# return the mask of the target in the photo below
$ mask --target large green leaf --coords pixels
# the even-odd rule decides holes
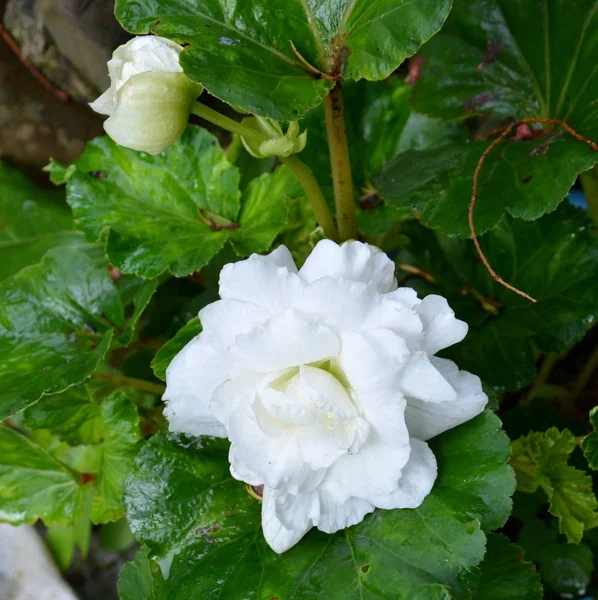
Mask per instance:
[[[532,564],[523,560],[522,549],[508,540],[505,536],[491,533],[488,537],[486,555],[480,569],[481,570],[478,587],[472,600],[540,600],[544,596],[539,576]]]
[[[232,4],[223,0],[210,0],[200,3],[189,0],[118,0],[116,14],[125,28],[134,33],[153,32],[187,45],[180,59],[185,72],[193,79],[203,84],[210,92],[228,102],[255,113],[281,120],[295,120],[317,104],[333,83],[333,79],[324,77],[318,71],[355,79],[384,79],[442,26],[450,8],[450,0],[333,0],[329,2],[318,0],[250,0]]]
[[[139,417],[135,403],[123,392],[117,392],[102,401],[101,414],[105,428],[104,440],[101,446],[102,450],[100,466],[97,479],[97,492],[93,499],[92,514],[92,519],[95,523],[113,521],[123,516],[123,489],[124,483],[140,447],[140,438]]]
[[[573,5],[567,0],[457,0],[445,28],[422,49],[421,77],[415,87],[413,101],[417,110],[432,116],[453,120],[481,113],[517,119],[527,117],[562,119],[586,138],[598,140],[598,70],[594,53],[598,42],[598,11],[594,0],[580,0]],[[554,209],[563,199],[579,173],[592,167],[598,160],[598,153],[558,128],[528,141],[506,140],[488,158],[480,176],[479,195],[475,213],[476,231],[482,232],[494,227],[505,211],[519,218],[533,220]],[[413,152],[396,159],[385,167],[380,183],[386,201],[398,207],[411,207],[421,213],[423,221],[448,234],[469,235],[467,214],[475,166],[490,140],[469,144],[464,140],[447,148],[448,156],[443,161],[442,151]],[[427,180],[413,180],[412,170],[427,164],[432,159],[436,168],[426,167]]]
[[[242,256],[247,256],[253,253],[269,249],[278,233],[284,228],[287,220],[287,202],[285,198],[300,198],[304,192],[297,180],[286,166],[281,166],[272,173],[264,174],[250,182],[243,193],[241,213],[239,219],[239,229],[231,233],[231,243],[236,252]]]
[[[377,511],[356,526],[333,535],[311,532],[299,545],[282,555],[273,554],[263,539],[260,526],[260,505],[247,494],[242,483],[233,480],[228,473],[227,442],[204,439],[194,443],[181,438],[156,436],[141,450],[125,486],[125,502],[130,526],[138,538],[148,546],[161,565],[166,579],[159,588],[171,600],[190,598],[242,600],[251,589],[256,600],[325,597],[333,600],[350,598],[441,599],[470,597],[468,574],[484,555],[484,535],[480,529],[502,526],[510,511],[510,498],[514,485],[513,475],[506,463],[509,453],[508,442],[496,417],[487,412],[474,420],[435,439],[431,444],[439,462],[439,477],[432,493],[417,510]]]
[[[46,525],[67,525],[75,521],[81,509],[82,489],[77,476],[42,448],[17,432],[4,426],[0,426],[0,521],[5,521],[13,524],[32,523],[41,517]]]
[[[134,560],[125,564],[122,568],[119,576],[118,585],[118,591],[120,600],[157,600],[163,598],[158,589],[159,585],[155,583],[155,578],[160,578],[158,566],[150,561],[148,548],[142,547],[137,553]]]
[[[570,544],[559,541],[558,527],[547,527],[542,520],[534,518],[525,521],[517,542],[525,549],[526,557],[538,564],[543,582],[563,598],[583,596],[588,588],[592,577],[593,563],[593,554],[590,546],[584,543],[578,544]]]
[[[24,269],[0,284],[0,420],[38,400],[42,395],[60,392],[86,379],[94,370],[109,348],[115,327],[121,329],[126,325],[118,292],[112,283],[105,267],[93,263],[85,253],[68,248],[56,248],[47,253],[40,264]]]
[[[46,429],[62,438],[68,442],[79,443],[97,443],[103,435],[104,429],[100,406],[93,399],[89,385],[83,384],[79,386],[75,386],[60,394],[51,395],[29,407],[24,412],[25,422],[32,429]]]
[[[583,471],[567,464],[570,455],[576,447],[576,439],[568,429],[561,432],[554,427],[543,433],[533,432],[514,441],[511,463],[517,475],[517,490],[534,494],[540,487],[550,500],[549,511],[559,519],[559,528],[569,541],[578,544],[581,540],[584,530],[598,526],[598,502],[593,491],[591,477]]]
[[[237,169],[228,163],[223,152],[212,135],[200,128],[190,127],[178,142],[166,152],[153,156],[120,147],[107,137],[94,139],[75,163],[77,168],[67,181],[67,199],[88,240],[96,241],[108,232],[107,250],[110,261],[122,271],[146,277],[155,277],[167,269],[177,276],[186,275],[201,268],[225,243],[229,236],[229,227],[234,227],[240,208],[239,178]]]
[[[71,216],[66,205],[60,203],[60,194],[40,189],[19,172],[0,161],[0,281],[24,267],[38,262],[47,250],[58,246],[81,247],[86,245],[81,235],[74,230]]]
[[[266,250],[284,225],[286,218],[285,194],[287,185],[295,188],[297,184],[285,168],[250,183],[241,199],[238,169],[228,162],[215,137],[205,130],[197,127],[189,127],[178,142],[166,151],[154,156],[126,149],[117,145],[108,137],[98,138],[89,143],[83,155],[75,162],[76,168],[67,178],[67,199],[88,240],[95,241],[107,235],[106,246],[109,260],[122,271],[152,278],[169,269],[175,276],[184,276],[201,269],[230,240],[239,252],[248,253]],[[268,210],[261,210],[268,203]]]
[[[582,211],[564,203],[557,211],[533,223],[512,219],[504,219],[500,226],[482,237],[481,244],[492,266],[504,279],[537,299],[536,305],[517,295],[495,282],[478,258],[472,243],[441,235],[414,223],[405,229],[411,243],[400,255],[398,261],[418,268],[432,276],[434,283],[424,278],[409,279],[409,283],[422,294],[438,293],[446,297],[458,316],[469,323],[470,329],[466,339],[446,352],[461,367],[477,374],[488,384],[501,388],[518,389],[530,382],[536,374],[535,362],[540,352],[560,352],[566,350],[583,337],[590,323],[594,321],[598,300],[598,243],[587,218]]]

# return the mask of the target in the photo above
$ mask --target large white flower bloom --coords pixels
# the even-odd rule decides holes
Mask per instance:
[[[328,533],[356,524],[376,508],[413,508],[419,506],[432,487],[437,473],[435,457],[425,441],[478,415],[488,402],[477,376],[459,370],[453,362],[433,356],[436,352],[464,339],[468,325],[456,319],[444,298],[433,294],[420,301],[413,289],[397,288],[392,261],[376,248],[356,241],[339,245],[327,240],[320,241],[299,271],[284,245],[267,256],[254,255],[247,260],[224,266],[220,278],[220,300],[199,311],[203,331],[174,358],[167,372],[166,411],[171,430],[196,435],[229,437],[232,476],[254,486],[263,485],[262,525],[267,542],[279,554],[295,545],[313,525]]]
[[[184,73],[179,64],[179,56],[183,48],[170,40],[156,36],[141,36],[133,39],[116,49],[108,65],[111,87],[90,105],[92,109],[101,114],[110,115],[103,125],[109,136],[122,146],[154,154],[161,152],[178,140],[187,125],[193,103],[203,90],[202,86],[191,81]]]

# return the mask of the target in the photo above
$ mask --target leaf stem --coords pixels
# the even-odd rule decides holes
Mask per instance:
[[[226,116],[199,102],[195,102],[191,111],[195,115],[229,132],[238,134],[244,137],[248,140],[260,143],[268,139],[265,135],[258,131],[248,127],[237,121]]]
[[[598,166],[594,166],[593,168],[580,174],[580,183],[587,200],[589,212],[596,226],[598,227]]]
[[[552,371],[555,366],[563,356],[561,353],[550,353],[545,356],[537,376],[529,392],[526,396],[520,403],[522,406],[529,405],[541,389],[545,386]]]
[[[166,389],[164,385],[150,382],[143,380],[125,376],[102,373],[96,373],[95,376],[99,379],[113,384],[119,387],[129,387],[161,396],[163,395]]]
[[[279,159],[291,170],[301,185],[306,195],[310,202],[318,223],[322,228],[326,237],[335,241],[339,241],[339,234],[336,227],[324,196],[318,183],[311,171],[295,154],[288,157]]]
[[[300,183],[319,223],[327,237],[334,240],[338,240],[339,236],[331,214],[319,184],[310,169],[295,155],[284,158],[280,157],[281,162],[285,163]],[[265,134],[248,127],[196,101],[191,113],[225,130],[243,137],[248,140],[259,144],[269,139]]]
[[[339,80],[331,91],[324,99],[324,103],[329,150],[330,154],[335,200],[337,221],[341,240],[355,239],[358,235],[357,228],[356,211],[349,153],[344,116],[342,88]]]
[[[570,400],[573,401],[577,400],[588,384],[591,378],[598,367],[598,346],[596,348],[585,365],[580,374],[570,395]]]

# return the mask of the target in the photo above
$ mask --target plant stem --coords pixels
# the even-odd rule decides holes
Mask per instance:
[[[562,354],[556,353],[550,353],[545,356],[537,376],[527,396],[519,403],[524,406],[530,404],[533,399],[546,383],[554,367],[563,356]]]
[[[339,81],[324,99],[325,114],[334,190],[337,221],[341,240],[356,239],[358,234],[357,229],[355,202],[349,153],[345,125],[341,84]]]
[[[580,182],[588,203],[589,212],[596,226],[598,226],[598,166],[594,166],[592,169],[580,174]]]
[[[311,171],[295,154],[288,157],[280,159],[291,171],[300,183],[306,195],[310,202],[318,223],[319,223],[326,237],[335,241],[339,241],[339,235],[324,196],[318,183]]]
[[[592,354],[582,370],[570,395],[570,400],[574,401],[579,397],[586,387],[595,371],[598,367],[598,346]]]
[[[164,385],[150,382],[143,380],[125,376],[100,373],[96,373],[96,377],[101,380],[111,383],[119,387],[130,387],[147,392],[162,396],[166,388]]]
[[[336,241],[340,238],[320,186],[310,170],[295,154],[286,158],[280,157],[281,162],[285,163],[298,180],[302,187],[311,205],[317,220],[327,237]],[[227,131],[237,134],[248,140],[259,144],[269,139],[266,135],[248,127],[196,101],[193,107],[192,113]]]
[[[222,114],[199,102],[195,102],[191,112],[195,115],[229,132],[238,134],[251,141],[258,143],[262,143],[268,139],[265,135],[258,131],[248,127],[239,122],[232,119]]]

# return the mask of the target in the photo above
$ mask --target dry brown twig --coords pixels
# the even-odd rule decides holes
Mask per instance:
[[[39,68],[35,66],[27,56],[23,52],[17,43],[4,26],[0,22],[0,36],[17,56],[20,61],[29,71],[38,82],[63,103],[71,100],[68,94],[56,86],[43,74]]]

